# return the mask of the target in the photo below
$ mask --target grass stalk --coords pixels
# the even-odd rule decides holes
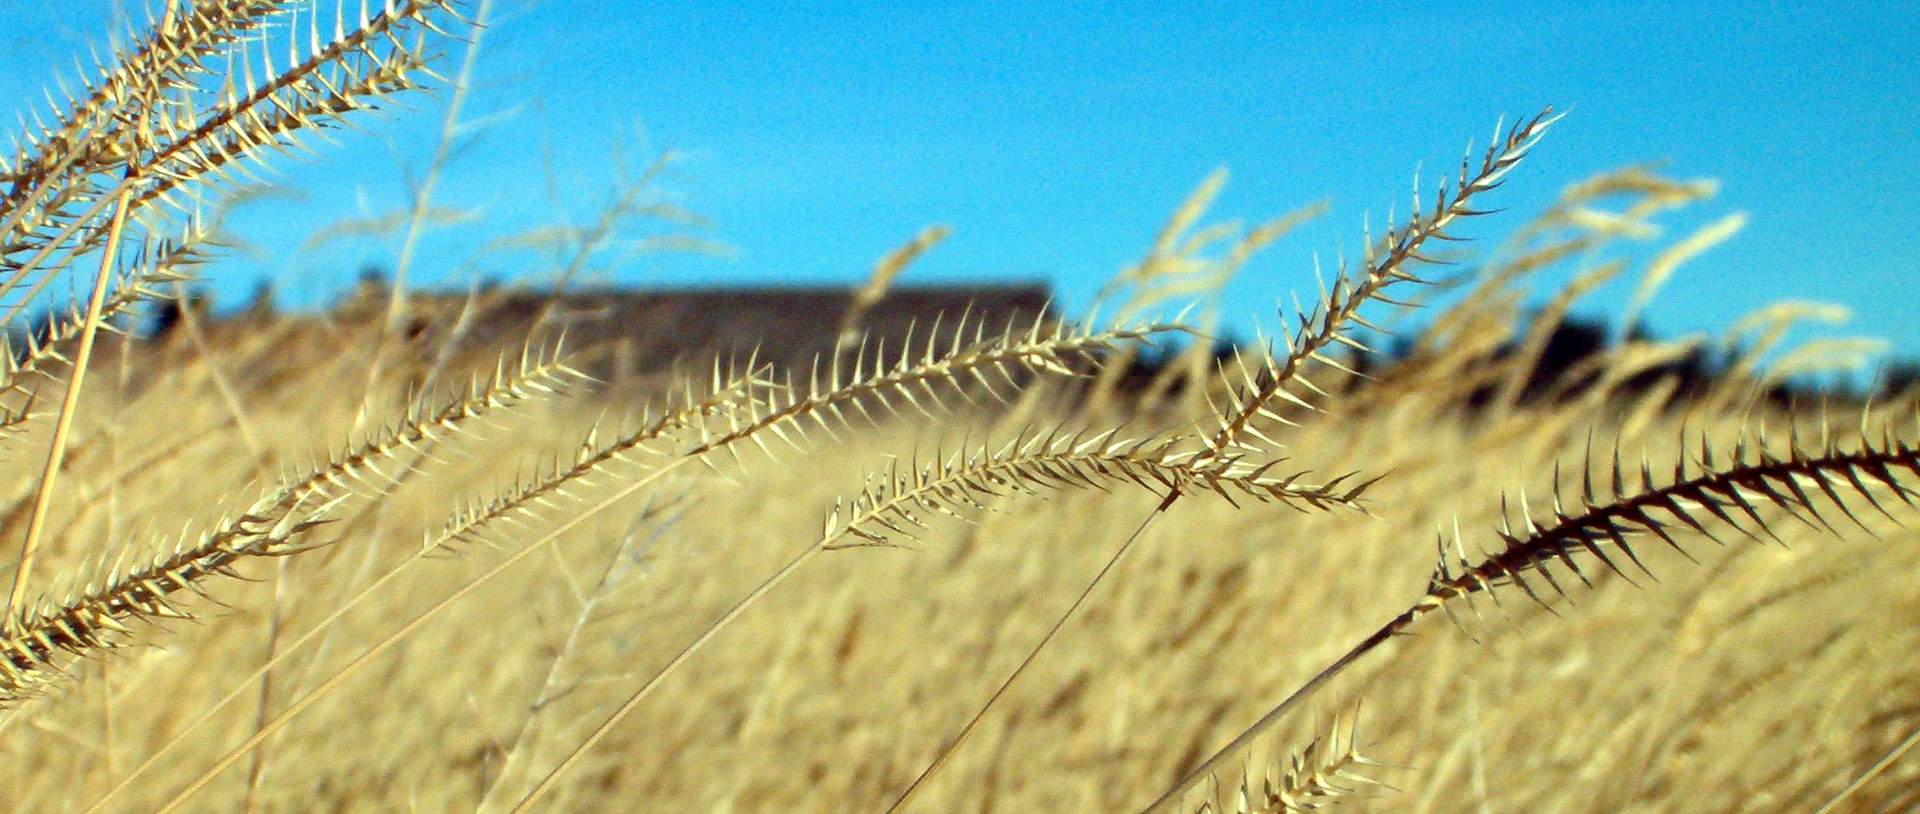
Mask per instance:
[[[4,616],[0,621],[0,626],[12,627],[22,608],[29,587],[36,555],[44,535],[47,518],[72,425],[77,415],[79,398],[101,323],[101,312],[111,280],[118,249],[126,223],[131,190],[123,190],[116,199],[106,241],[90,296],[77,350],[50,442]]]

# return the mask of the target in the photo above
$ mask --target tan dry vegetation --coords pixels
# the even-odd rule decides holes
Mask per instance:
[[[351,88],[398,94],[419,77],[418,33],[461,24],[439,3],[409,3],[315,39],[308,63],[259,62],[231,94],[214,66],[258,32],[314,23],[302,4],[169,5],[151,36],[7,166],[5,298],[17,315],[48,304],[49,279],[100,292],[11,358],[0,491],[8,572],[26,590],[0,630],[0,797],[10,810],[884,810],[914,787],[914,810],[1137,810],[1162,797],[1174,810],[1599,811],[1913,811],[1920,803],[1915,744],[1920,542],[1910,530],[1920,469],[1913,398],[1792,408],[1759,395],[1783,372],[1760,363],[1807,306],[1772,308],[1733,330],[1734,371],[1698,387],[1669,364],[1708,340],[1620,340],[1555,381],[1532,379],[1550,336],[1582,293],[1631,269],[1615,250],[1658,237],[1657,217],[1713,193],[1636,167],[1581,183],[1504,245],[1476,256],[1469,294],[1433,311],[1409,358],[1367,380],[1352,373],[1373,333],[1443,271],[1427,261],[1553,124],[1546,116],[1503,131],[1459,176],[1283,317],[1278,341],[1211,368],[1200,342],[1141,393],[1121,389],[1115,363],[1189,325],[942,322],[908,345],[850,340],[814,369],[770,368],[745,355],[669,377],[593,382],[577,372],[605,348],[567,346],[554,334],[497,349],[444,344],[463,330],[347,329],[318,349],[288,320],[189,335],[164,353],[97,330],[172,292],[168,247],[120,234],[172,228],[197,253],[202,231],[167,226],[166,193],[197,185],[328,117],[361,114]],[[1213,321],[1207,295],[1298,216],[1241,229],[1199,225],[1223,178],[1209,179],[1108,294],[1133,318],[1198,294],[1197,323]],[[823,331],[851,336],[887,307],[886,284],[944,232],[932,229],[883,262],[849,314],[826,316]],[[1668,242],[1640,274],[1644,293],[1740,226],[1736,217]],[[1523,311],[1529,279],[1550,267],[1573,267],[1576,281],[1539,312]],[[1833,366],[1856,345],[1789,354],[1788,370]]]

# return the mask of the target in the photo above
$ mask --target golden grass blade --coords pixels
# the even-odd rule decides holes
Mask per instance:
[[[1690,260],[1733,237],[1744,228],[1747,219],[1745,213],[1734,213],[1702,228],[1684,240],[1668,248],[1653,260],[1620,321],[1624,335],[1631,335],[1637,326],[1640,315],[1678,268]]]
[[[915,798],[927,781],[944,767],[962,744],[975,732],[988,713],[1035,661],[1041,652],[1054,641],[1058,634],[1088,601],[1096,589],[1146,531],[1177,499],[1179,491],[1170,491],[1153,511],[1149,513],[1106,561],[1070,604],[1015,667],[960,729],[936,752],[934,757],[887,808],[888,814],[904,810]]]
[[[1885,772],[1885,770],[1895,764],[1917,745],[1920,745],[1920,729],[1916,729],[1872,766],[1858,776],[1846,787],[1816,810],[1815,814],[1830,814],[1872,780]]]
[[[390,337],[401,330],[408,314],[408,280],[420,240],[435,212],[434,195],[451,154],[469,93],[491,9],[491,0],[479,0],[467,36],[466,47],[444,111],[438,139],[423,178],[409,191],[411,199],[394,265],[385,318],[375,339],[373,359],[367,367],[361,416],[363,421],[369,414],[368,407],[384,371]]]
[[[881,302],[895,278],[918,258],[951,234],[951,229],[943,225],[933,225],[925,228],[911,240],[881,259],[874,267],[867,282],[855,292],[846,312],[842,315],[836,333],[836,353],[856,347],[861,334],[861,326],[867,314]]]

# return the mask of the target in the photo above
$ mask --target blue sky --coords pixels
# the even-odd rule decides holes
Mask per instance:
[[[585,221],[604,203],[617,176],[607,157],[620,148],[634,165],[667,148],[687,154],[660,183],[661,193],[712,222],[701,235],[734,248],[727,256],[642,255],[609,269],[612,279],[643,284],[855,283],[878,257],[931,222],[952,225],[955,234],[909,271],[907,281],[1049,279],[1072,308],[1143,251],[1167,213],[1215,166],[1233,173],[1213,217],[1257,220],[1325,199],[1331,211],[1263,255],[1227,291],[1229,323],[1243,334],[1291,290],[1312,291],[1311,257],[1357,253],[1362,217],[1404,208],[1413,169],[1454,167],[1469,139],[1483,146],[1494,122],[1552,104],[1572,110],[1495,203],[1512,209],[1466,231],[1498,239],[1563,187],[1596,171],[1656,160],[1673,176],[1719,178],[1721,197],[1665,223],[1671,239],[1736,210],[1750,216],[1745,232],[1689,264],[1652,305],[1647,325],[1660,335],[1720,331],[1744,313],[1782,298],[1840,302],[1856,313],[1842,333],[1885,337],[1901,355],[1920,356],[1913,303],[1920,300],[1920,195],[1920,71],[1911,67],[1920,6],[1675,3],[1368,4],[1363,12],[1288,4],[999,4],[983,10],[920,4],[647,4],[498,1],[484,42],[468,119],[490,122],[451,164],[436,200],[479,219],[429,236],[413,274],[430,285],[539,269],[533,258],[480,252],[492,239],[564,218]],[[301,249],[327,223],[401,206],[404,174],[425,164],[445,94],[423,98],[318,148],[322,159],[278,163],[273,177],[302,196],[237,212],[233,226],[255,249],[214,268],[213,288],[236,299],[264,277],[290,305],[320,304],[349,283],[362,264],[391,262],[391,245],[374,242]],[[50,69],[104,36],[98,21],[115,4],[91,0],[89,14],[45,15],[38,3],[0,4],[0,93],[37,93]],[[1631,279],[1597,294],[1585,311],[1617,310],[1631,296]],[[462,46],[446,43],[443,72],[452,73]]]

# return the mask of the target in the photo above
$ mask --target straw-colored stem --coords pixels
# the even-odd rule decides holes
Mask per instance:
[[[115,204],[108,235],[89,300],[86,318],[43,470],[4,617],[0,625],[10,625],[20,609],[29,586],[36,553],[44,533],[46,520],[84,380],[101,321],[101,313],[106,291],[110,284],[118,247],[124,230],[131,189],[122,190]]]

